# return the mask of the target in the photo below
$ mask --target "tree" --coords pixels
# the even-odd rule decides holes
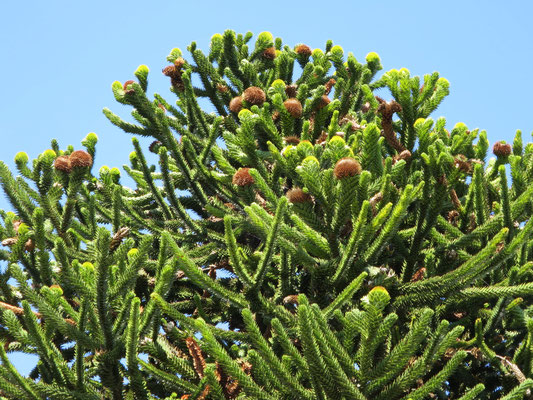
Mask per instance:
[[[448,131],[445,120],[429,117],[449,92],[449,83],[436,72],[419,79],[405,69],[388,71],[376,80],[381,64],[377,53],[368,54],[363,64],[328,40],[324,51],[300,44],[292,48],[263,31],[251,47],[252,34],[238,35],[230,30],[213,36],[207,56],[192,43],[188,62],[179,49],[172,49],[164,72],[177,99],[173,105],[157,94],[147,99],[148,68],[142,65],[134,72],[137,79],[111,85],[117,101],[133,107],[133,124],[104,109],[111,123],[134,135],[154,138],[148,154],[135,137],[129,166],[123,166],[136,188],[123,186],[119,169],[104,167],[94,176],[92,170],[97,138],[92,132],[81,142],[85,149],[61,148],[56,141],[30,164],[26,153],[16,154],[17,177],[0,161],[0,182],[15,211],[2,213],[0,257],[6,265],[0,278],[0,391],[4,399],[427,399],[521,399],[533,389],[533,251],[532,246],[533,142],[524,147],[518,131],[512,146],[498,141],[492,149],[496,157],[486,161],[489,145],[485,131],[470,130],[460,122]],[[20,376],[6,355],[13,350],[37,354],[40,360],[28,377]],[[198,100],[207,98],[217,112],[203,112]],[[387,88],[392,97],[388,102],[373,93]],[[192,86],[193,75],[198,76],[202,87]]]

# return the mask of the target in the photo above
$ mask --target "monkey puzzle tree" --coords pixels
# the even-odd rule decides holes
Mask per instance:
[[[264,31],[250,47],[251,33],[239,36],[230,30],[213,36],[207,56],[192,42],[189,59],[173,48],[164,71],[178,100],[168,102],[156,93],[153,100],[147,99],[148,67],[142,66],[134,72],[137,79],[111,85],[117,102],[133,107],[131,123],[104,108],[104,113],[113,124],[134,135],[154,138],[147,150],[134,137],[129,166],[123,166],[135,188],[123,186],[119,169],[104,167],[92,175],[97,137],[91,133],[81,142],[85,149],[61,148],[57,142],[30,163],[25,152],[16,154],[17,177],[0,161],[0,181],[14,211],[1,211],[0,338],[0,393],[3,398],[24,399],[414,399],[521,399],[533,389],[533,251],[532,247],[533,143],[524,146],[519,131],[512,146],[500,141],[492,147],[496,158],[487,159],[488,143],[485,131],[469,130],[462,122],[446,130],[446,120],[429,118],[448,93],[449,83],[435,72],[420,79],[405,69],[388,71],[376,80],[381,64],[377,53],[367,54],[364,64],[328,40],[323,51],[301,44],[291,47]],[[15,351],[37,354],[40,360],[28,377],[22,377],[6,356]],[[204,112],[198,100],[209,99],[215,112]],[[388,89],[389,101],[375,95],[379,89]]]

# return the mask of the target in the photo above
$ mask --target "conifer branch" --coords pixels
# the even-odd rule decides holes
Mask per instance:
[[[118,168],[102,167],[96,174],[91,169],[96,153],[97,136],[91,132],[82,141],[83,151],[51,141],[51,147],[32,160],[22,151],[15,156],[16,176],[0,161],[0,182],[13,211],[0,211],[0,257],[9,267],[0,272],[0,394],[3,398],[120,399],[209,399],[419,399],[436,396],[467,400],[481,397],[530,398],[533,331],[530,302],[533,297],[531,236],[532,232],[533,148],[518,131],[512,144],[497,141],[492,148],[495,157],[487,159],[489,144],[486,131],[470,130],[463,122],[447,129],[445,118],[429,118],[449,92],[449,83],[436,72],[418,78],[404,68],[391,70],[374,80],[382,65],[377,53],[369,53],[363,62],[328,39],[323,50],[300,43],[292,48],[265,31],[252,42],[253,34],[228,31],[212,36],[208,53],[191,42],[188,57],[178,48],[172,49],[162,74],[169,78],[175,101],[166,101],[161,95],[147,96],[149,67],[142,65],[134,71],[134,79],[111,84],[116,101],[131,108],[131,123],[104,108],[104,116],[125,132],[153,140],[148,150],[159,158],[152,166],[146,151],[135,136],[128,164],[123,167],[133,187],[127,187]],[[7,358],[22,350],[40,358],[28,377],[22,377]],[[216,113],[203,111],[203,100],[210,100]],[[391,93],[388,101],[375,95],[378,88]],[[507,163],[513,180],[510,188],[506,174]]]

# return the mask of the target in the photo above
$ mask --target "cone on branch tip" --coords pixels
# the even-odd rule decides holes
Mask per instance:
[[[242,110],[242,97],[240,96],[236,96],[230,101],[229,106],[229,110],[234,113],[237,114]]]
[[[28,239],[25,243],[24,247],[25,251],[30,252],[34,250],[35,248],[35,243],[32,239]]]
[[[284,106],[291,116],[295,118],[300,118],[302,115],[302,104],[295,98],[290,98],[284,102]]]
[[[295,51],[298,55],[304,56],[306,57],[310,57],[312,53],[312,51],[310,47],[304,44],[299,44],[301,45],[296,46]]]
[[[252,105],[256,105],[260,106],[265,102],[266,98],[265,92],[260,88],[258,87],[253,86],[248,88],[243,92],[242,98],[247,102]]]
[[[165,67],[162,71],[164,75],[170,77],[172,86],[180,92],[184,90],[184,83],[182,79],[182,72],[183,74],[182,68],[185,64],[185,61],[181,56],[174,61],[173,65]]]
[[[297,86],[293,84],[291,85],[286,85],[285,90],[286,95],[290,98],[295,98],[297,94]]]
[[[319,110],[327,106],[331,101],[327,95],[322,95],[322,96],[318,104],[317,109],[319,109]]]
[[[286,136],[288,137],[284,137],[284,140],[287,144],[296,145],[300,143],[300,138],[296,136]]]
[[[55,159],[54,163],[54,167],[56,170],[68,173],[71,171],[71,165],[69,156],[60,156]]]
[[[228,86],[220,83],[218,83],[216,87],[217,87],[217,90],[221,93],[225,93],[229,92],[229,90]]]
[[[250,186],[254,183],[254,179],[253,178],[250,174],[249,172],[250,168],[240,168],[234,175],[232,181],[233,184],[240,187]]]
[[[409,150],[403,150],[402,152],[393,157],[393,161],[394,163],[401,160],[407,161],[411,158],[412,154]]]
[[[176,68],[174,65],[170,65],[163,68],[162,73],[166,76],[171,77],[175,76],[176,72]]]
[[[292,203],[304,203],[311,202],[312,200],[311,196],[300,188],[293,188],[286,192],[287,199]]]
[[[503,158],[509,156],[512,152],[512,148],[510,144],[508,144],[504,141],[499,141],[494,144],[493,148],[493,152],[498,158],[502,157]]]
[[[276,55],[276,51],[275,47],[272,47],[265,49],[262,54],[262,56],[266,59],[271,60],[275,59]]]
[[[336,178],[340,180],[347,177],[350,177],[361,174],[361,166],[358,161],[350,157],[346,157],[339,160],[336,164],[334,168],[333,173]]]
[[[75,169],[78,168],[82,168],[91,167],[93,163],[92,156],[87,152],[83,150],[76,150],[69,155],[69,160],[71,168]]]
[[[185,65],[185,59],[182,57],[178,57],[174,62],[174,65],[178,71],[179,70]]]
[[[59,171],[70,173],[74,169],[91,167],[93,163],[92,156],[87,152],[83,150],[75,150],[69,156],[65,155],[57,157],[54,161],[54,168]]]

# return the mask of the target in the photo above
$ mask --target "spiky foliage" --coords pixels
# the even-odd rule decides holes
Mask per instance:
[[[372,399],[517,399],[530,394],[533,384],[533,315],[532,248],[533,143],[523,146],[520,132],[512,145],[487,162],[487,134],[459,124],[449,131],[442,117],[435,121],[429,117],[448,93],[448,82],[436,73],[418,78],[405,69],[392,70],[373,80],[381,65],[378,55],[370,52],[363,63],[328,41],[323,51],[299,44],[292,48],[263,31],[251,47],[252,34],[240,35],[228,31],[213,36],[208,55],[191,43],[187,60],[179,49],[172,50],[164,70],[178,99],[171,104],[158,95],[147,99],[148,67],[142,66],[134,73],[137,79],[111,85],[117,101],[133,107],[134,123],[125,121],[106,108],[103,113],[123,131],[155,139],[148,149],[158,156],[158,166],[150,164],[150,156],[134,137],[131,165],[123,167],[136,186],[133,190],[122,184],[119,169],[104,167],[95,176],[91,170],[97,139],[92,133],[82,142],[86,150],[60,149],[56,142],[29,165],[28,155],[19,152],[15,159],[20,176],[16,177],[0,162],[0,180],[14,211],[2,213],[0,258],[5,266],[0,275],[0,390],[3,398],[54,399]],[[27,378],[19,375],[6,355],[14,350],[39,355],[39,362]],[[216,113],[203,112],[198,100],[209,99]],[[383,87],[393,96],[387,101],[373,94]],[[203,86],[191,85],[195,74]]]

